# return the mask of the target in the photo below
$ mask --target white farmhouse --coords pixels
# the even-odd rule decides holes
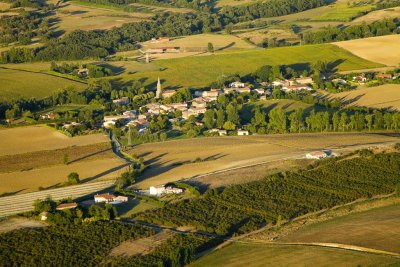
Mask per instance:
[[[322,159],[328,157],[328,153],[324,151],[316,151],[308,153],[306,155],[307,160],[308,159]]]
[[[151,195],[160,196],[164,194],[179,194],[183,193],[183,189],[175,187],[169,186],[165,187],[163,184],[162,186],[156,187],[153,186],[149,188],[149,194]]]

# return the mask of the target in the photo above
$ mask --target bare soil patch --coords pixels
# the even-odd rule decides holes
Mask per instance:
[[[38,228],[47,226],[47,224],[41,221],[34,220],[20,217],[11,217],[13,218],[8,218],[1,221],[0,222],[0,233],[8,232],[11,231],[24,228]]]
[[[162,230],[162,231],[154,235],[149,237],[136,240],[126,241],[122,243],[111,251],[111,256],[122,256],[127,257],[137,255],[145,255],[149,253],[158,246],[164,241],[172,236],[174,234],[170,231],[166,230]]]

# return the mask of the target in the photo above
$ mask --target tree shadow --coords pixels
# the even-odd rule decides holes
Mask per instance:
[[[6,197],[15,195],[27,189],[28,188],[26,188],[12,192],[7,192],[0,194],[0,197]]]
[[[99,151],[89,154],[73,160],[68,162],[68,164],[74,163],[80,161],[91,157],[102,153],[105,152],[109,151],[111,149],[105,149],[100,151]]]
[[[88,183],[103,176],[104,176],[122,169],[127,167],[131,164],[129,163],[125,163],[118,166],[105,171],[91,177],[89,177],[83,180],[81,183],[82,184]]]
[[[231,42],[231,43],[223,47],[216,49],[216,51],[221,51],[225,49],[227,49],[234,46],[236,43],[237,42]]]

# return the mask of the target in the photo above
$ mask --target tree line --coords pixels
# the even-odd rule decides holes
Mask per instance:
[[[400,31],[398,28],[400,25],[400,21],[397,19],[384,19],[384,20],[372,22],[371,24],[366,24],[365,22],[359,25],[354,25],[346,27],[337,27],[329,26],[321,30],[315,31],[309,31],[303,34],[302,38],[305,44],[314,44],[330,42],[348,40],[378,36],[400,33]]]

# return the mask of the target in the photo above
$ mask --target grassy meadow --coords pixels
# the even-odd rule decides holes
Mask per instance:
[[[389,66],[399,66],[400,62],[400,51],[399,47],[400,39],[400,35],[386,35],[388,36],[383,36],[360,39],[353,40],[340,42],[335,43],[335,45],[347,50],[355,55],[370,61],[377,62]]]
[[[357,18],[352,21],[351,24],[359,24],[364,22],[369,23],[376,21],[381,20],[388,18],[395,18],[400,17],[400,7],[393,7],[395,8],[391,8],[373,11],[363,16]]]
[[[350,53],[336,46],[327,44],[321,45],[313,45],[254,50],[249,50],[237,52],[220,52],[213,55],[189,57],[170,60],[160,60],[152,63],[159,66],[164,70],[149,72],[141,72],[131,75],[121,75],[126,80],[130,79],[143,80],[147,85],[156,83],[158,76],[162,81],[164,87],[199,87],[206,86],[223,75],[238,73],[244,75],[252,72],[261,66],[266,65],[290,65],[295,68],[302,68],[307,67],[314,62],[323,59],[333,64],[339,70],[353,70],[379,67],[383,65],[365,60]]]
[[[372,267],[385,266],[400,262],[400,260],[392,257],[337,249],[305,246],[290,246],[259,244],[234,243],[221,249],[215,251],[203,257],[188,266],[195,267],[218,266],[240,267],[241,266],[251,267],[260,266],[272,266],[276,267],[291,266],[321,266],[344,267],[355,266]]]
[[[143,174],[141,180],[136,184],[138,188],[146,189],[150,186],[163,184],[185,178],[196,177],[213,172],[256,164],[277,162],[287,159],[304,158],[305,153],[310,151],[330,148],[340,154],[363,147],[374,146],[383,143],[393,143],[398,141],[398,137],[380,134],[360,133],[327,133],[325,134],[312,134],[253,136],[211,137],[205,138],[173,140],[164,142],[143,144],[133,147],[129,152],[144,157],[146,163],[149,167]],[[190,163],[199,157],[205,161]],[[229,179],[225,179],[224,184],[229,184]]]
[[[360,16],[360,15],[370,11],[374,8],[374,5],[349,6],[345,3],[337,3],[337,4],[329,6],[332,9],[312,18],[311,21],[336,21],[347,22],[352,20],[356,17]]]
[[[158,43],[153,43],[149,41],[142,43],[142,44],[145,49],[150,48],[154,48],[168,46],[179,46],[183,51],[193,49],[207,49],[208,44],[210,41],[213,45],[215,50],[248,49],[254,48],[254,46],[235,36],[226,34],[200,34],[194,35],[172,38],[172,40],[168,42]]]
[[[374,108],[388,108],[396,110],[400,110],[400,84],[386,84],[381,86],[373,87],[368,87],[355,90],[351,91],[334,94],[327,94],[331,98],[338,98],[345,102],[349,106],[364,106]]]
[[[58,22],[54,25],[53,29],[62,33],[67,33],[76,30],[110,29],[114,27],[120,27],[125,23],[136,22],[147,19],[152,15],[138,12],[135,13],[131,12],[127,12],[118,7],[106,6],[84,2],[76,1],[70,1],[63,4],[51,18]]]
[[[7,100],[19,98],[29,98],[33,97],[38,98],[43,98],[49,96],[54,91],[71,86],[77,89],[83,89],[87,84],[43,73],[23,71],[14,69],[5,69],[0,67],[0,78],[1,82],[0,87],[0,100]]]

